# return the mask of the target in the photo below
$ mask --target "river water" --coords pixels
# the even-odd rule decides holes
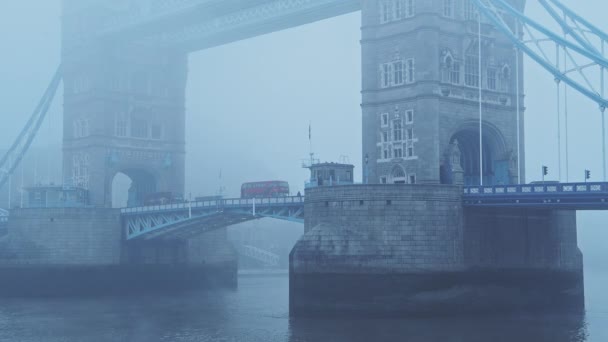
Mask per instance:
[[[608,342],[608,296],[604,291],[608,277],[604,275],[586,274],[587,314],[509,315],[505,316],[420,319],[358,319],[348,318],[290,319],[288,313],[288,276],[240,276],[238,290],[217,290],[175,295],[144,295],[132,297],[122,297],[55,299],[2,299],[0,307],[0,341],[191,341],[335,341],[339,342],[366,341],[479,342],[499,341]]]

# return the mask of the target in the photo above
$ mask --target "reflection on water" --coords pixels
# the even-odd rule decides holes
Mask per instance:
[[[290,319],[288,315],[288,280],[286,276],[273,277],[242,277],[237,291],[203,291],[195,293],[175,295],[145,295],[132,297],[84,299],[20,299],[2,300],[0,307],[0,341],[287,341],[291,342],[314,341],[383,341],[464,342],[509,341],[595,342],[608,341],[608,314],[601,311],[596,300],[587,315],[549,315],[494,317],[471,317],[424,319],[356,319],[348,318]],[[586,296],[603,299],[600,285]]]
[[[315,341],[322,335],[327,341],[395,341],[399,340],[433,342],[447,341],[454,342],[544,341],[565,342],[580,342],[587,341],[587,333],[582,316],[548,316],[539,318],[525,317],[462,318],[394,320],[351,320],[325,321],[293,321],[290,325],[291,337],[290,341]]]

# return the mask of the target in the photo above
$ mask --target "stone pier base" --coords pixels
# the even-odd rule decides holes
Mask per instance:
[[[305,208],[305,233],[290,253],[290,315],[346,314],[379,316],[390,315],[417,316],[474,313],[493,313],[509,311],[564,310],[581,310],[584,306],[582,256],[577,246],[575,213],[567,211],[462,208],[461,187],[432,185],[356,185],[352,186],[324,187],[307,190]]]
[[[410,274],[290,274],[290,314],[296,316],[339,315],[364,316],[427,316],[466,314],[489,314],[506,312],[563,311],[582,310],[584,299],[582,274],[578,272],[533,272],[525,270],[516,271],[512,270],[500,272],[481,272],[471,271],[454,273]]]
[[[236,284],[236,265],[190,266],[148,265],[129,266],[125,265],[105,266],[43,266],[24,266],[0,267],[0,297],[51,297],[107,295],[115,296],[159,292],[171,292],[213,288],[234,288]]]
[[[226,229],[219,229],[185,240],[160,239],[125,242],[120,221],[120,210],[97,208],[41,208],[12,210],[7,235],[0,240],[0,297],[18,296],[114,295],[161,291],[170,292],[218,287],[233,288],[237,287],[237,253],[227,239]]]

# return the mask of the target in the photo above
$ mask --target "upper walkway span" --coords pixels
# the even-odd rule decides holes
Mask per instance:
[[[150,46],[182,49],[188,51],[194,51],[225,44],[306,24],[361,10],[361,2],[357,0],[254,0],[245,1],[235,0],[173,0],[171,1],[146,1],[130,6],[121,6],[113,11],[113,15],[102,18],[102,25],[97,32],[97,36],[112,41],[134,42]],[[107,8],[108,4],[101,2],[99,8]]]

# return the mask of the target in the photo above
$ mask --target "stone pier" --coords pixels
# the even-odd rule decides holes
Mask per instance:
[[[335,187],[323,187],[306,190],[306,220],[305,234],[293,249],[290,258],[290,311],[292,315],[333,314],[377,315],[424,315],[562,308],[583,308],[582,259],[576,243],[576,222],[573,212],[464,210],[461,203],[462,187],[441,185],[354,185]]]
[[[12,210],[7,234],[0,242],[0,296],[51,296],[111,294],[115,295],[153,291],[169,291],[198,289],[210,287],[236,287],[237,261],[236,253],[226,238],[226,228],[211,232],[186,240],[153,240],[132,242],[126,241],[121,227],[120,210],[99,208],[35,208]]]

